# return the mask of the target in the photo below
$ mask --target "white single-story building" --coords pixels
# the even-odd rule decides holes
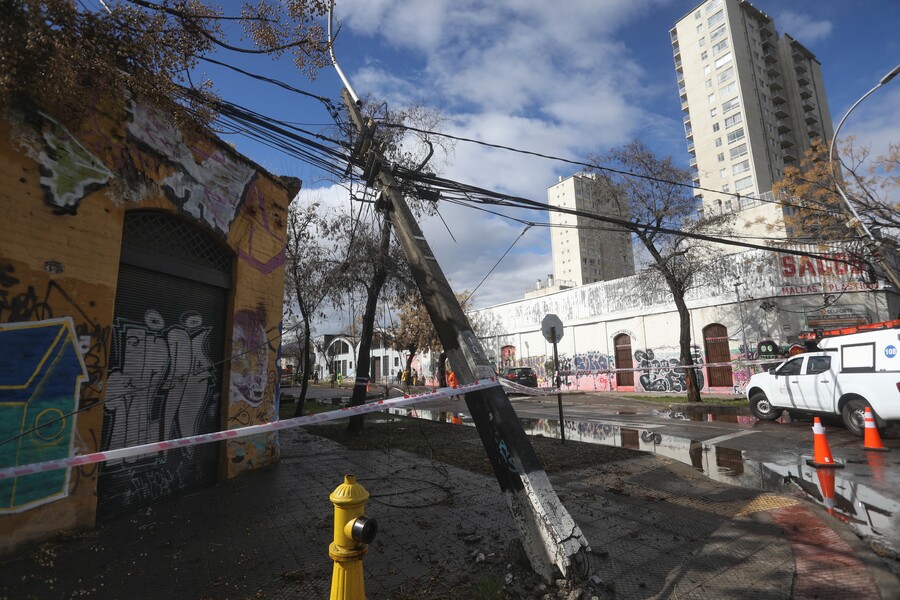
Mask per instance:
[[[740,392],[753,368],[735,364],[736,360],[774,357],[800,341],[801,331],[898,319],[900,300],[896,291],[880,279],[875,283],[864,265],[850,260],[848,253],[836,252],[817,258],[757,250],[719,257],[713,270],[687,294],[695,361],[702,364],[702,390]],[[498,369],[502,366],[532,366],[537,372],[542,385],[550,385],[546,375],[552,364],[553,348],[542,335],[541,322],[547,314],[555,314],[563,321],[564,335],[558,345],[561,372],[571,372],[564,384],[573,389],[683,391],[685,371],[671,368],[679,363],[679,317],[666,286],[652,285],[644,274],[614,280],[599,282],[481,309],[472,314],[473,325],[488,356],[492,357]],[[816,247],[802,247],[804,252],[821,254]]]

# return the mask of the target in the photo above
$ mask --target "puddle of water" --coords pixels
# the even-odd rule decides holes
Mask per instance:
[[[863,536],[879,538],[896,552],[900,547],[900,528],[896,525],[900,516],[900,504],[868,486],[860,478],[846,476],[843,469],[825,469],[828,473],[807,465],[803,457],[797,457],[795,462],[770,462],[749,459],[739,450],[663,434],[651,430],[609,422],[595,421],[564,421],[566,440],[620,447],[654,453],[692,466],[713,480],[755,490],[803,494],[824,507],[831,515],[847,523]],[[527,434],[559,438],[559,421],[554,419],[527,419],[520,419]],[[389,413],[447,422],[453,413],[401,408],[391,409]],[[866,452],[873,480],[879,483],[884,481],[887,460],[881,452]],[[470,417],[465,416],[464,425],[475,426]],[[751,424],[757,421],[750,416]]]

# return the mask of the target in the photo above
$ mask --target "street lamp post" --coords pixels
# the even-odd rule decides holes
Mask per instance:
[[[859,226],[864,236],[869,239],[874,259],[882,269],[896,291],[900,294],[900,278],[881,253],[880,249],[881,243],[871,232],[859,215],[840,185],[840,178],[835,171],[833,159],[835,145],[840,130],[850,113],[866,98],[876,90],[890,81],[900,73],[900,64],[887,73],[877,84],[854,103],[842,118],[832,138],[829,148],[829,165],[832,171],[832,179],[837,190],[854,218],[847,226]]]

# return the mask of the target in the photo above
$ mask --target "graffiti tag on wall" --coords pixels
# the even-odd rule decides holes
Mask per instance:
[[[204,325],[200,314],[193,311],[183,313],[179,324],[167,325],[157,310],[147,310],[143,324],[119,319],[112,330],[118,363],[111,366],[107,383],[106,410],[109,415],[109,425],[104,437],[104,449],[128,447],[156,441],[194,435],[202,431],[209,411],[213,410],[216,377],[213,363],[206,351],[210,327]],[[183,403],[188,399],[202,398],[201,402]],[[133,463],[141,457],[123,459]]]
[[[59,318],[33,322],[0,324],[0,443],[0,466],[21,465],[69,457],[73,447],[75,432],[75,413],[79,404],[81,383],[89,378],[77,341],[72,318]],[[0,513],[21,511],[67,496],[71,468],[0,481]]]

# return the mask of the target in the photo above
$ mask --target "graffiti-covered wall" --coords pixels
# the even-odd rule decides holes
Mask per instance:
[[[865,269],[841,251],[816,259],[756,250],[720,257],[713,270],[688,293],[687,302],[690,311],[692,351],[703,390],[741,392],[751,370],[736,364],[729,370],[706,366],[713,354],[718,365],[723,355],[736,362],[744,358],[768,358],[759,346],[784,351],[797,342],[800,332],[833,324],[876,322],[892,318],[900,311],[900,299],[882,283],[873,283]],[[536,368],[541,385],[552,385],[553,348],[541,335],[541,323],[546,314],[556,314],[564,323],[564,334],[558,348],[563,387],[593,391],[622,389],[680,392],[685,389],[685,376],[679,365],[679,318],[664,285],[653,285],[644,275],[615,279],[477,310],[471,319],[488,356],[505,365],[512,355],[516,364]],[[631,378],[616,377],[616,370],[630,372]],[[801,247],[804,252],[819,253],[817,247]],[[713,330],[726,333],[707,338]]]
[[[277,362],[282,309],[285,230],[288,206],[299,185],[272,176],[209,134],[180,131],[164,116],[137,100],[93,110],[77,123],[63,123],[47,112],[24,106],[8,109],[0,119],[0,467],[33,462],[195,433],[209,414],[219,415],[203,427],[232,428],[270,421],[278,415]],[[141,264],[141,255],[127,257],[122,226],[134,211],[163,213],[184,230],[184,238],[208,236],[227,258],[220,310],[190,309],[191,297],[172,305],[189,307],[169,314],[152,306],[156,296],[161,306],[179,287],[150,286],[146,309],[131,317],[117,317],[117,293],[124,261]],[[93,525],[97,511],[98,465],[6,480],[0,488],[0,552],[72,527]],[[277,460],[277,437],[263,436],[221,446],[212,469],[226,478]],[[216,350],[210,348],[214,320],[222,324]],[[201,397],[200,408],[188,410],[184,397]],[[188,245],[179,251],[192,259]]]

